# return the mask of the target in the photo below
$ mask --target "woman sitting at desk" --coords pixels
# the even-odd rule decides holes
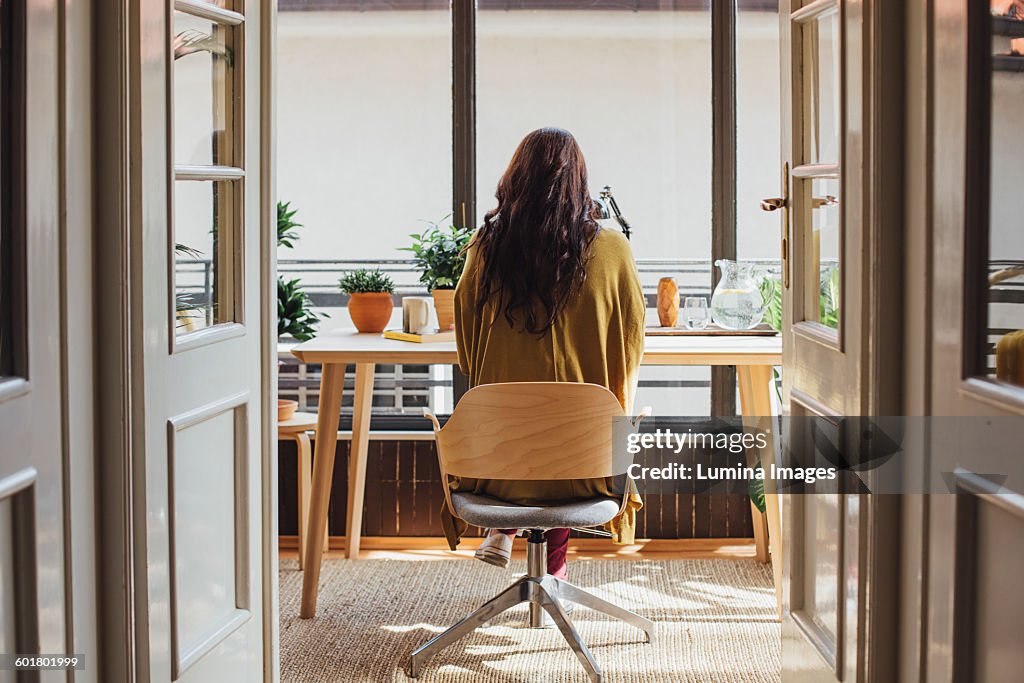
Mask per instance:
[[[455,295],[456,335],[460,368],[470,378],[470,385],[524,381],[556,381],[593,383],[610,388],[628,413],[631,408],[644,341],[645,301],[628,241],[616,231],[601,230],[595,218],[599,211],[589,192],[586,164],[575,138],[565,129],[545,128],[531,132],[520,143],[496,190],[497,207],[488,213],[468,248],[466,265]],[[612,495],[612,479],[532,481],[477,480],[464,478],[450,482],[454,490],[469,491],[523,505],[563,503],[579,498]],[[475,557],[498,566],[507,566],[515,530],[490,530]],[[554,529],[547,532],[548,572],[564,579],[569,529]],[[634,488],[625,511],[607,525],[617,543],[633,543],[635,512],[643,506]],[[451,516],[446,506],[441,517],[450,547],[454,550],[467,524]]]

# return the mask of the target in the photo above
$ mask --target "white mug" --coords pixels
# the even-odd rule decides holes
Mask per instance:
[[[407,333],[420,334],[426,334],[432,332],[432,318],[431,314],[432,300],[428,297],[404,297],[402,302],[403,312],[403,331]]]

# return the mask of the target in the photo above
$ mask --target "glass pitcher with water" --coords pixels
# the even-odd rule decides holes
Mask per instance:
[[[762,322],[766,305],[760,290],[757,274],[758,268],[756,264],[720,259],[714,263],[720,270],[722,276],[712,295],[711,304],[711,315],[714,322],[722,328],[733,330],[750,330]]]

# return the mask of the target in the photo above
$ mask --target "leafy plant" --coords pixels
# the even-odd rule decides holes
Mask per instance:
[[[322,318],[311,310],[312,303],[307,293],[300,288],[298,279],[285,280],[279,276],[277,285],[278,291],[278,337],[288,335],[300,341],[310,340],[315,334],[316,326]]]
[[[277,284],[278,296],[278,337],[289,335],[299,341],[307,341],[314,336],[316,327],[321,320],[329,317],[326,313],[318,314],[312,311],[312,302],[308,294],[300,288],[298,279],[286,280],[279,275]],[[277,204],[277,244],[279,248],[292,248],[299,237],[296,229],[303,226],[293,219],[298,210],[290,208],[290,202],[279,202]]]
[[[228,65],[232,65],[232,52],[224,43],[215,37],[197,30],[191,29],[180,32],[172,38],[172,49],[174,60],[180,59],[188,55],[206,51],[212,55],[223,56]]]
[[[830,266],[822,277],[820,285],[820,314],[819,321],[824,325],[834,329],[838,329],[839,305],[839,270],[837,266]]]
[[[428,290],[441,289],[454,289],[462,274],[465,263],[465,249],[472,237],[472,230],[468,228],[458,228],[452,225],[443,228],[435,223],[431,223],[431,228],[420,234],[410,234],[414,241],[411,246],[400,250],[413,252],[413,262],[421,270],[420,282],[426,285]]]
[[[781,331],[782,323],[782,288],[780,279],[773,277],[765,277],[762,281],[759,288],[765,303],[764,322],[777,332]]]
[[[837,328],[839,315],[839,269],[835,266],[831,266],[823,274],[820,281],[819,303],[820,309],[819,323],[828,327]],[[781,281],[776,277],[767,277],[762,280],[759,288],[766,304],[764,316],[764,322],[777,331],[781,331],[782,325],[782,290]]]
[[[296,228],[304,226],[293,219],[298,209],[291,209],[290,202],[279,202],[277,204],[277,241],[278,247],[293,248],[295,243],[299,238]]]
[[[202,257],[202,252],[190,246],[180,243],[175,243],[175,253],[184,256],[188,256],[196,260]]]
[[[339,285],[342,291],[347,294],[368,293],[394,293],[394,284],[392,278],[379,270],[372,271],[361,269],[346,273],[340,278]]]
[[[748,481],[748,495],[751,501],[761,513],[766,512],[764,478],[753,478]],[[763,470],[759,461],[755,466],[755,470]]]
[[[205,320],[208,306],[204,301],[197,300],[195,293],[179,293],[175,293],[175,328],[182,328],[191,327],[191,320]],[[203,256],[203,252],[182,243],[176,243],[174,249],[176,256],[188,257],[198,261]]]

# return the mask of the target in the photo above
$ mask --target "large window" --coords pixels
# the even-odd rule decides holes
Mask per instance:
[[[398,297],[422,293],[399,248],[430,219],[477,225],[494,203],[494,189],[518,142],[529,131],[547,124],[567,128],[577,137],[586,156],[594,197],[608,184],[634,229],[632,243],[654,319],[654,294],[659,277],[675,276],[683,295],[711,295],[713,256],[771,261],[779,257],[778,217],[760,214],[759,199],[779,193],[778,13],[772,0],[738,0],[736,8],[706,0],[378,0],[278,0],[278,195],[299,212],[300,238],[292,250],[280,253],[279,266],[286,278],[299,278],[318,306],[331,316],[321,327],[347,326],[349,322],[336,282],[340,272],[358,267],[381,268],[395,275]],[[709,368],[643,368],[639,398],[662,414],[709,414],[713,376]],[[414,414],[424,400],[441,412],[451,408],[451,369],[400,368],[378,380],[375,411]],[[315,396],[315,369],[287,368],[282,392]],[[715,173],[714,128],[737,152]],[[714,81],[735,83],[735,98],[716,99]],[[736,211],[713,211],[716,190]],[[726,251],[713,253],[716,235],[728,235]],[[733,57],[716,64],[724,50]]]
[[[780,126],[779,18],[776,5],[770,8],[740,2],[736,20],[736,175],[737,253],[740,258],[773,261],[779,259],[781,235],[780,214],[762,211],[760,207],[760,199],[777,195],[782,191],[781,153],[779,136]]]
[[[708,292],[710,281],[706,272],[685,272],[690,265],[711,262],[712,119],[711,14],[708,5],[691,3],[684,9],[640,11],[601,8],[601,3],[561,3],[565,9],[538,9],[515,11],[478,11],[476,26],[476,75],[477,219],[494,206],[496,185],[520,139],[529,131],[549,125],[570,129],[583,149],[594,196],[608,184],[633,229],[631,245],[643,268],[644,285],[652,292],[660,276],[674,276],[685,291]],[[709,368],[643,368],[638,403],[656,405],[660,414],[705,414],[708,410]],[[619,229],[612,221],[607,229]]]

